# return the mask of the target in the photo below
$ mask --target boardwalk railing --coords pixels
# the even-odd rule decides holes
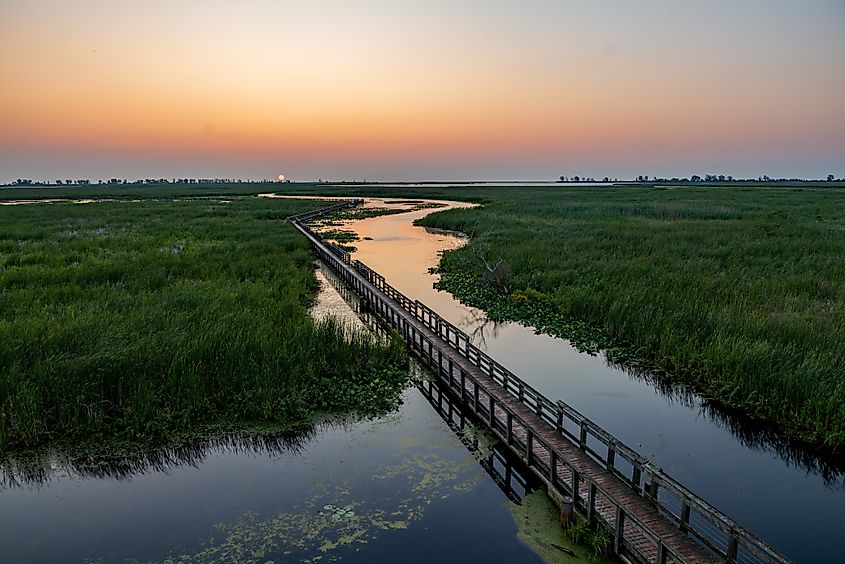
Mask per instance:
[[[659,468],[563,401],[553,402],[474,345],[467,334],[418,300],[412,300],[386,282],[385,278],[309,228],[304,222],[362,204],[364,200],[350,200],[326,208],[288,218],[310,240],[318,257],[368,303],[373,312],[399,331],[410,345],[495,433],[522,453],[530,467],[549,481],[550,485],[573,498],[575,510],[592,522],[603,521],[614,533],[614,549],[642,562],[693,562],[662,543],[649,524],[637,520],[601,485],[575,468],[532,430],[532,425],[492,395],[484,393],[484,386],[469,373],[457,369],[438,344],[425,336],[361,280],[368,283],[446,343],[448,347],[491,378],[506,394],[526,407],[557,434],[585,453],[642,498],[652,504],[662,516],[720,560],[728,563],[791,562],[766,543],[709,504]]]

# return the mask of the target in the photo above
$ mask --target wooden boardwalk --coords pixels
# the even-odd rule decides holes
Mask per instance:
[[[291,218],[292,223],[310,240],[318,257],[363,300],[370,312],[402,335],[412,351],[438,375],[442,383],[543,481],[558,504],[572,503],[575,511],[592,524],[599,524],[611,530],[613,552],[628,561],[655,563],[730,562],[790,562],[786,558],[695,495],[659,469],[563,402],[553,403],[473,345],[466,334],[421,303],[408,298],[389,285],[384,278],[337,247],[325,242],[303,222],[360,203],[354,200]]]

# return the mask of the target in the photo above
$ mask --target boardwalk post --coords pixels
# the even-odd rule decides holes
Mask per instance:
[[[513,420],[511,412],[507,412],[506,417],[506,442],[509,447],[512,443],[513,433]]]
[[[588,493],[587,512],[587,521],[588,525],[592,527],[595,523],[595,510],[596,492],[597,494],[596,485],[590,481]]]
[[[580,426],[580,432],[579,445],[582,450],[586,450],[587,442],[587,425],[586,420],[582,420]]]
[[[682,507],[679,526],[682,531],[687,532],[689,528],[690,513],[691,509],[687,498],[684,498],[682,502]]]
[[[479,386],[478,382],[474,380],[473,383],[473,391],[474,407],[474,411],[479,414]]]
[[[656,564],[666,564],[667,560],[667,552],[666,547],[662,541],[663,540],[658,540],[657,547],[657,551]]]
[[[735,530],[732,527],[730,534],[729,542],[728,544],[726,558],[728,564],[734,564],[737,562],[738,550],[738,537]]]
[[[573,524],[575,517],[575,509],[574,502],[572,497],[566,496],[562,498],[560,505],[560,516],[559,521],[561,526],[568,527]]]
[[[490,426],[493,431],[497,430],[496,429],[495,422],[496,421],[495,416],[495,400],[492,394],[488,394],[489,404],[489,416]]]
[[[614,469],[615,457],[615,447],[612,443],[608,445],[608,450],[606,460],[606,466],[609,471],[611,471]]]
[[[553,449],[549,449],[550,453],[549,476],[549,481],[552,487],[555,488],[557,484],[557,454]]]
[[[572,467],[571,478],[571,492],[573,500],[574,505],[577,509],[580,495],[579,491],[580,489],[580,476],[578,472]]]
[[[462,368],[459,368],[460,382],[461,392],[460,397],[461,395],[461,401],[464,402],[466,401],[466,391],[465,374]]]
[[[622,554],[624,538],[625,512],[621,505],[617,505],[616,508],[614,541],[613,552],[618,555]]]
[[[644,494],[651,498],[656,502],[658,501],[658,487],[657,476],[651,471],[650,480],[646,481],[643,487]]]
[[[532,460],[533,442],[534,437],[532,432],[531,432],[530,428],[526,428],[527,432],[526,447],[526,456],[529,468],[532,464]]]

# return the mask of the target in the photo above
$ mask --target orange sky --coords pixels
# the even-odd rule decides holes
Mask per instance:
[[[70,3],[0,0],[0,151],[0,181],[20,177],[47,178],[71,176],[213,176],[270,177],[282,169],[294,178],[553,178],[559,174],[606,175],[726,173],[817,176],[845,174],[845,10],[841,2],[716,1],[694,8],[663,2],[630,3],[615,1],[460,2],[316,1],[306,3],[263,0],[126,3],[89,0]]]

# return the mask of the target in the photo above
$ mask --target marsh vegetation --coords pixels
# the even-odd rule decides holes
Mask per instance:
[[[470,246],[447,253],[441,264],[441,287],[500,318],[526,320],[544,330],[570,338],[586,347],[609,347],[620,359],[646,363],[666,375],[692,384],[704,394],[759,419],[777,423],[784,433],[837,450],[845,443],[845,287],[845,191],[841,187],[785,186],[749,187],[693,187],[629,186],[487,189],[482,209],[453,210],[425,217],[421,224],[463,231],[472,235]],[[506,290],[478,257],[479,249],[508,266]]]
[[[245,198],[226,203],[218,200],[150,201],[0,207],[0,447],[28,446],[59,437],[118,437],[152,440],[199,423],[249,421],[301,422],[317,412],[356,411],[367,415],[394,407],[407,376],[405,351],[399,341],[382,341],[330,319],[314,323],[307,311],[317,292],[313,258],[306,242],[283,219],[314,204],[300,201]]]

